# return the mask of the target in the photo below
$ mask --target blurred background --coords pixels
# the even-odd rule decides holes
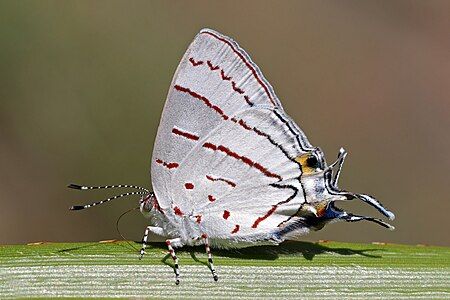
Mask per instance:
[[[73,182],[90,185],[128,183],[151,187],[149,173],[150,158],[160,116],[172,76],[189,43],[201,28],[210,27],[234,38],[246,49],[274,87],[286,110],[308,135],[310,141],[324,150],[329,161],[334,159],[340,146],[344,146],[349,153],[340,182],[340,187],[374,195],[396,214],[396,231],[391,232],[372,223],[336,223],[304,238],[307,240],[325,239],[342,241],[450,245],[449,225],[450,119],[450,1],[358,1],[0,1],[0,243],[23,243],[39,241],[94,241],[119,238],[115,228],[116,219],[123,212],[137,205],[137,199],[123,199],[100,207],[78,212],[68,211],[69,206],[99,200],[115,193],[98,191],[85,192],[67,189],[66,184]],[[146,225],[145,219],[136,211],[122,218],[121,229],[128,239],[140,240]],[[344,208],[380,217],[376,209],[351,201]]]

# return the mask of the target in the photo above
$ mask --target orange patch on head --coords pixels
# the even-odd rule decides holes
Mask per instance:
[[[325,214],[327,209],[327,204],[329,204],[325,201],[318,203],[315,207],[315,208],[317,212],[317,217],[321,217]]]

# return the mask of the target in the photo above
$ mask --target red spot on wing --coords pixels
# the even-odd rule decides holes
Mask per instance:
[[[169,169],[171,169],[179,167],[179,164],[175,162],[166,162],[160,159],[156,159],[156,163],[160,164]]]
[[[200,223],[202,219],[202,216],[201,215],[196,215],[198,216],[195,216],[197,224],[198,223]]]
[[[194,188],[194,184],[189,182],[190,183],[185,183],[185,188],[189,190],[195,189]]]
[[[224,210],[223,215],[223,217],[225,220],[229,218],[230,214],[230,212],[226,210]]]
[[[205,62],[198,60],[200,61],[195,61],[192,57],[190,59],[189,57],[189,61],[193,64],[191,65],[195,66],[201,65]]]
[[[234,188],[235,186],[236,188],[236,183],[233,182],[227,179],[218,177],[216,178],[213,177],[209,175],[206,175],[206,178],[211,181],[221,181],[229,185]]]
[[[279,179],[281,182],[282,178],[280,175],[271,172],[266,168],[260,164],[251,160],[251,159],[245,156],[242,156],[232,151],[228,148],[222,145],[217,146],[211,143],[207,142],[203,144],[204,149],[205,148],[211,149],[215,151],[220,151],[231,157],[236,158],[234,159],[240,160],[251,167],[255,168],[265,175],[265,176]]]
[[[199,140],[199,137],[191,133],[184,131],[183,131],[179,129],[174,127],[172,130],[172,134],[173,133],[176,135],[182,136],[188,139],[196,141]]]
[[[229,117],[224,113],[222,109],[217,106],[212,104],[209,99],[189,89],[190,88],[183,87],[179,85],[175,85],[174,88],[179,91],[182,92],[190,94],[193,97],[204,102],[204,104],[211,108],[215,111],[225,120],[227,120]]]
[[[210,195],[208,195],[208,199],[210,202],[214,202],[216,199],[214,196]]]
[[[179,216],[183,216],[183,214],[179,207],[177,206],[176,205],[173,209],[175,214]]]
[[[240,228],[240,225],[236,224],[235,227],[231,232],[231,234],[234,234],[238,232]]]
[[[218,64],[217,66],[213,66],[210,60],[209,61],[208,59],[207,64],[211,71],[214,71],[219,69],[219,68]]]
[[[207,34],[223,42],[229,46],[233,51],[245,64],[250,70],[255,78],[258,82],[261,85],[268,96],[272,104],[275,106],[275,103],[269,91],[269,89],[259,76],[256,70],[252,65],[244,56],[241,52],[239,52],[231,42],[213,33],[208,31],[205,31],[201,33],[203,34]]]

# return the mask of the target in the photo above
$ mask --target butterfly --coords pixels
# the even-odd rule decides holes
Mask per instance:
[[[149,232],[165,238],[169,252],[174,261],[175,283],[179,284],[179,264],[174,249],[185,246],[204,245],[213,279],[219,280],[214,267],[210,246],[221,248],[232,248],[259,245],[276,245],[286,240],[295,240],[313,230],[319,230],[329,223],[340,220],[350,222],[367,220],[393,230],[391,225],[379,219],[350,213],[337,207],[335,202],[358,199],[374,207],[389,219],[394,220],[394,214],[385,208],[372,196],[351,192],[338,188],[338,180],[347,153],[341,148],[335,161],[328,165],[321,149],[312,145],[299,127],[285,112],[272,87],[246,52],[232,39],[210,29],[203,29],[197,35],[185,53],[174,75],[160,121],[152,156],[151,166],[152,192],[145,188],[129,185],[102,186],[92,187],[72,184],[68,187],[84,190],[102,188],[132,188],[136,190],[91,204],[71,207],[72,210],[84,209],[125,196],[140,195],[140,210],[151,224],[145,230],[140,257],[144,256]]]

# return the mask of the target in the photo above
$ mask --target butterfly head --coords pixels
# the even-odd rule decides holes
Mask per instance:
[[[154,193],[153,192],[149,192],[149,193],[142,196],[139,201],[139,208],[141,212],[145,217],[149,217],[150,213],[152,209],[158,206],[158,202],[157,201]]]
[[[389,229],[394,229],[392,226],[378,219],[370,217],[356,215],[347,212],[337,207],[335,202],[348,200],[359,199],[374,207],[392,221],[395,217],[393,213],[383,207],[381,203],[371,196],[364,194],[360,194],[349,192],[338,187],[338,180],[347,152],[341,147],[336,161],[327,167],[327,165],[322,151],[317,147],[314,151],[308,152],[296,158],[302,167],[302,175],[301,179],[306,198],[306,203],[298,215],[304,218],[311,227],[315,229],[320,229],[326,224],[333,221],[340,220],[351,222],[366,220],[374,222]]]

